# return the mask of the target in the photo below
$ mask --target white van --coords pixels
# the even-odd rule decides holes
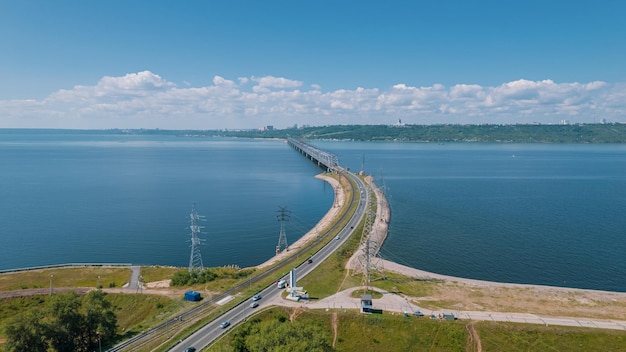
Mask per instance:
[[[282,289],[286,287],[286,281],[284,280],[279,280],[277,284],[277,287],[280,289]]]

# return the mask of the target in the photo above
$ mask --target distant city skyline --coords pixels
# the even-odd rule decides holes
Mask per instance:
[[[450,123],[469,124],[562,123],[626,122],[626,26],[623,22],[626,4],[619,1],[521,2],[447,0],[435,2],[390,1],[385,3],[361,1],[294,3],[283,1],[256,2],[252,1],[164,3],[88,2],[73,0],[59,3],[43,1],[0,2],[0,120],[0,128],[82,128],[243,129],[270,126],[284,128],[296,125],[379,124],[429,124]]]

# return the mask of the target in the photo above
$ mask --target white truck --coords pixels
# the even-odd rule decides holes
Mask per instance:
[[[277,284],[277,288],[282,289],[286,287],[286,281],[284,280],[279,280]]]

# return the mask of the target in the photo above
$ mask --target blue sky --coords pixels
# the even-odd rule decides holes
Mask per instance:
[[[414,124],[453,123],[539,123],[626,121],[626,2],[620,1],[341,1],[83,1],[23,1],[0,1],[0,128],[15,127],[77,128],[256,128],[267,125],[275,126],[345,124],[391,124],[399,120]]]

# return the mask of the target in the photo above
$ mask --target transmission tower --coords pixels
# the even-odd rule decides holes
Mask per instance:
[[[378,252],[379,244],[377,241],[371,239],[375,217],[375,202],[372,189],[368,186],[367,192],[368,196],[368,201],[366,217],[359,248],[361,252],[357,257],[360,265],[358,270],[362,272],[363,276],[361,285],[366,287],[367,292],[370,288],[373,273],[378,273],[382,275],[382,262],[375,257]]]
[[[276,248],[276,254],[278,254],[283,250],[288,250],[288,246],[287,241],[285,229],[285,222],[289,221],[291,212],[285,207],[279,207],[279,210],[277,212],[277,218],[280,223],[280,233],[277,247]]]
[[[192,210],[190,214],[191,244],[191,250],[189,264],[189,272],[191,273],[194,271],[203,271],[204,269],[200,249],[200,245],[203,240],[199,238],[199,234],[204,233],[200,230],[205,227],[199,225],[199,222],[203,220],[204,216],[199,216],[196,210],[195,202],[192,206]]]

